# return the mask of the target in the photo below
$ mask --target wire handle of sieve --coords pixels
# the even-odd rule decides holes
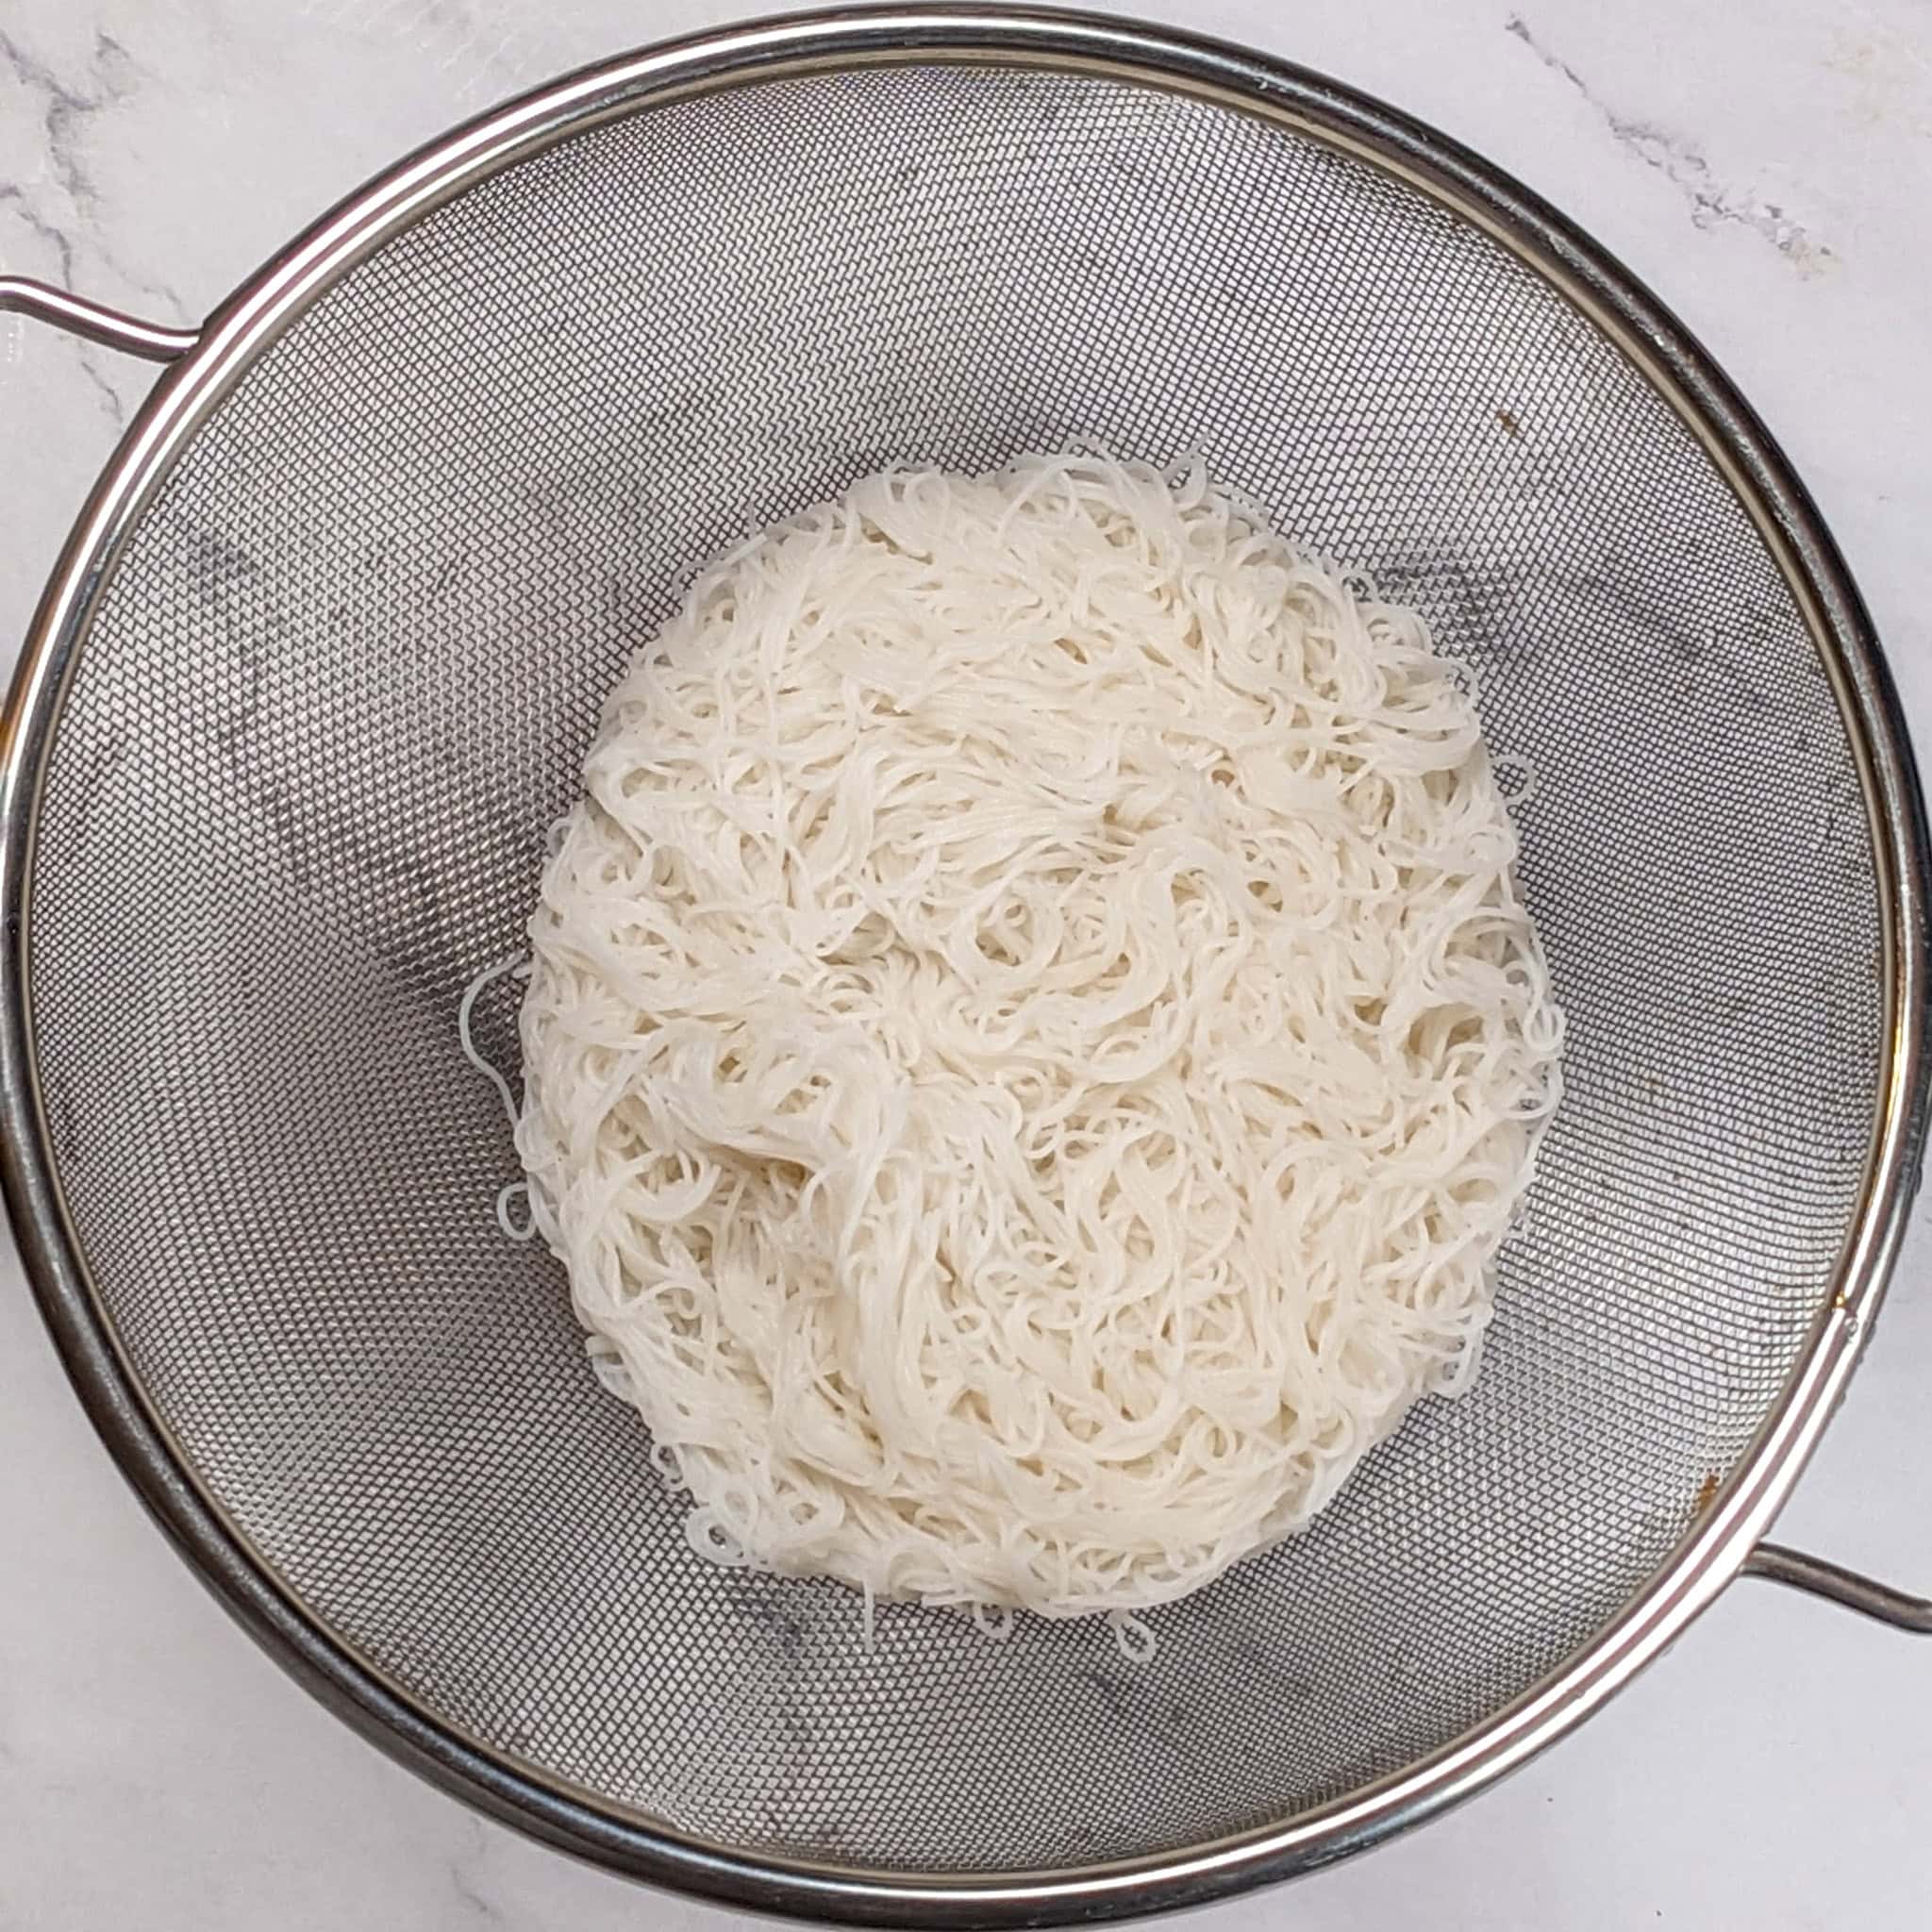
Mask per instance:
[[[1775,1543],[1759,1543],[1747,1557],[1741,1573],[1799,1589],[1903,1630],[1932,1635],[1932,1600],[1917,1597],[1824,1559]]]
[[[198,332],[152,324],[34,279],[0,275],[0,312],[17,312],[111,349],[152,361],[169,363],[192,350],[199,339]]]

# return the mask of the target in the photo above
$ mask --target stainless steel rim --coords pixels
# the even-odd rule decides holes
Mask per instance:
[[[908,8],[794,18],[711,34],[587,70],[488,114],[409,158],[333,210],[241,288],[196,337],[153,330],[146,354],[185,354],[157,387],[89,499],[36,614],[8,701],[0,791],[0,1176],[34,1290],[86,1408],[144,1503],[233,1614],[314,1692],[390,1753],[457,1794],[543,1840],[625,1872],[743,1906],[848,1921],[967,1925],[1108,1918],[1202,1902],[1331,1861],[1435,1814],[1519,1765],[1578,1722],[1674,1639],[1744,1565],[1796,1480],[1869,1336],[1915,1190],[1925,1125],[1926,835],[1922,800],[1894,691],[1857,591],[1815,508],[1762,425],[1689,334],[1634,278],[1546,206],[1488,164],[1408,118],[1308,73],[1195,36],[1086,17],[973,8]],[[429,1717],[317,1622],[257,1559],[178,1457],[118,1354],[63,1208],[37,1085],[28,1001],[27,914],[38,797],[70,675],[119,549],[174,461],[240,375],[308,304],[400,228],[504,164],[637,107],[768,76],[908,59],[1048,66],[1187,92],[1281,122],[1417,183],[1504,242],[1607,332],[1695,431],[1753,516],[1806,611],[1840,702],[1864,786],[1884,926],[1889,1048],[1862,1201],[1833,1285],[1778,1407],[1710,1511],[1619,1619],[1534,1691],[1441,1752],[1348,1799],[1281,1824],[1158,1858],[1013,1877],[925,1878],[724,1856],[489,1750]]]

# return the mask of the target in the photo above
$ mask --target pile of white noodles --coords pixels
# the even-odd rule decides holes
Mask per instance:
[[[874,1598],[964,1606],[997,1632],[1013,1606],[1053,1616],[1111,1611],[1124,1642],[1146,1634],[1126,1613],[1179,1596],[1308,1521],[1418,1396],[1466,1385],[1491,1309],[1493,1270],[1557,1093],[1561,1020],[1510,870],[1518,849],[1462,672],[1432,655],[1422,620],[1294,551],[1204,480],[1085,455],[1030,458],[985,477],[896,470],[756,538],[711,568],[608,699],[578,808],[559,825],[531,931],[520,1144],[537,1225],[563,1262],[603,1379],[643,1413],[667,1478],[690,1490],[691,1540],[718,1561],[842,1579]]]

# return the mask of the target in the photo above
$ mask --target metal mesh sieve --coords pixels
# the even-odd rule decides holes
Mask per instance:
[[[801,30],[558,92],[512,141],[445,147],[441,184],[226,311],[219,378],[184,366],[149,412],[173,440],[129,452],[111,559],[74,598],[72,682],[29,689],[42,774],[25,921],[40,1145],[84,1297],[177,1479],[317,1649],[423,1727],[473,1794],[618,1860],[786,1905],[803,1867],[828,1872],[839,1909],[917,1913],[954,1877],[994,1888],[1060,1872],[1080,1910],[1199,1894],[1212,1875],[1102,1900],[1087,1879],[1312,1816],[1410,1771],[1601,1644],[1753,1456],[1826,1334],[1849,1241],[1870,1238],[1876,1126],[1897,1098],[1900,925],[1872,744],[1881,705],[1801,553],[1761,481],[1567,254],[1461,156],[1316,83],[1176,42],[931,23]],[[900,458],[973,468],[1085,437],[1160,461],[1195,450],[1300,540],[1366,568],[1477,670],[1491,743],[1533,763],[1522,872],[1572,1024],[1567,1091],[1474,1392],[1422,1407],[1309,1533],[1152,1618],[1158,1656],[1128,1665],[1099,1625],[1023,1622],[1004,1647],[942,1615],[889,1608],[871,1655],[840,1590],[719,1571],[688,1550],[635,1417],[595,1390],[556,1265],[501,1239],[490,1208],[515,1158],[494,1101],[458,1057],[455,1006],[477,968],[517,949],[551,819],[569,804],[603,691],[721,543]],[[510,995],[482,1013],[483,1041],[514,1066]]]

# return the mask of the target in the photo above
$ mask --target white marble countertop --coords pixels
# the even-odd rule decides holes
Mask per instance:
[[[1522,175],[1591,229],[1685,315],[1782,438],[1848,553],[1885,635],[1922,743],[1932,742],[1932,549],[1925,541],[1932,341],[1932,13],[1924,0],[1634,0],[1616,9],[1554,0],[1145,0],[1144,9],[1277,50],[1417,111]],[[625,1886],[483,1823],[381,1758],[325,1714],[237,1632],[145,1522],[70,1397],[9,1253],[0,1305],[0,1927],[171,1929],[722,1924],[729,1915]],[[1762,1585],[1742,1583],[1609,1709],[1512,1781],[1435,1825],[1314,1880],[1215,1909],[1201,1924],[1474,1928],[1921,1928],[1932,1898],[1932,1648]],[[0,10],[0,271],[41,275],[161,321],[191,322],[319,208],[406,149],[495,98],[581,61],[726,16],[708,0],[6,0]],[[1779,1531],[1784,1539],[1932,1590],[1932,1229],[1922,1210],[1874,1348]],[[0,317],[0,635],[18,639],[62,533],[149,373],[42,330]]]

